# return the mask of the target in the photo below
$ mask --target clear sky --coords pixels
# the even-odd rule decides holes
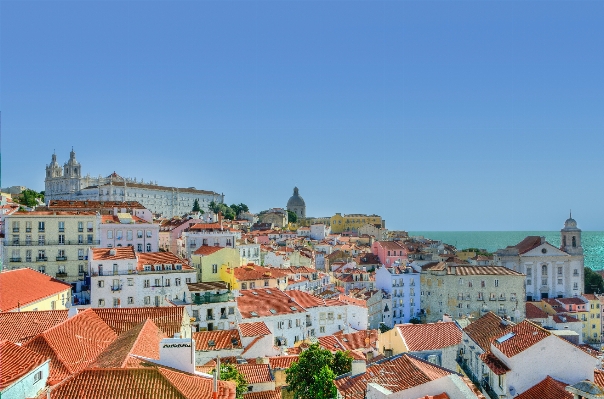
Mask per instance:
[[[55,148],[60,164],[66,161],[73,145],[84,173],[108,175],[114,171],[124,176],[157,180],[159,184],[207,189],[225,193],[227,203],[245,202],[255,212],[271,207],[284,207],[296,184],[311,216],[327,216],[336,213],[377,213],[385,218],[390,229],[423,230],[558,230],[571,209],[583,230],[604,230],[604,1],[590,1],[167,1],[4,1],[0,2],[2,146],[2,187],[21,184],[41,191],[44,187],[44,170]]]

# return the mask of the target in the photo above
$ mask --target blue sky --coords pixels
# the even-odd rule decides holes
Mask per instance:
[[[2,186],[23,185],[43,190],[44,168],[55,148],[60,163],[65,162],[73,145],[85,173],[107,175],[114,171],[125,176],[157,180],[159,184],[208,189],[225,193],[227,203],[246,202],[253,211],[284,206],[296,184],[312,217],[336,213],[380,213],[390,229],[425,230],[558,230],[571,209],[583,230],[604,230],[604,182],[604,1],[398,1],[215,1],[79,1],[1,1],[0,6],[0,105],[2,112]]]

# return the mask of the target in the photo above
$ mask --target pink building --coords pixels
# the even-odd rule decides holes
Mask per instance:
[[[407,250],[403,245],[396,241],[375,241],[372,246],[372,253],[380,259],[381,263],[387,266],[392,266],[395,262],[402,263],[406,263],[408,258],[407,257]]]
[[[202,219],[192,219],[173,219],[167,220],[161,223],[159,235],[159,247],[163,250],[178,254],[178,244],[177,242],[181,236],[182,232],[186,229],[198,223],[205,223]]]

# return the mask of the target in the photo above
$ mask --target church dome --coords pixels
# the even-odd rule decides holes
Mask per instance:
[[[577,226],[577,222],[572,218],[572,214],[571,214],[564,224],[564,230],[578,230]]]
[[[299,194],[298,188],[296,186],[294,189],[293,196],[288,200],[287,205],[287,209],[290,210],[295,207],[305,207],[305,203],[303,199]]]

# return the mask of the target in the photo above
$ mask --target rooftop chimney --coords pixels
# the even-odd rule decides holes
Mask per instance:
[[[352,361],[351,372],[351,376],[355,376],[366,372],[366,361],[364,360],[354,360]]]

